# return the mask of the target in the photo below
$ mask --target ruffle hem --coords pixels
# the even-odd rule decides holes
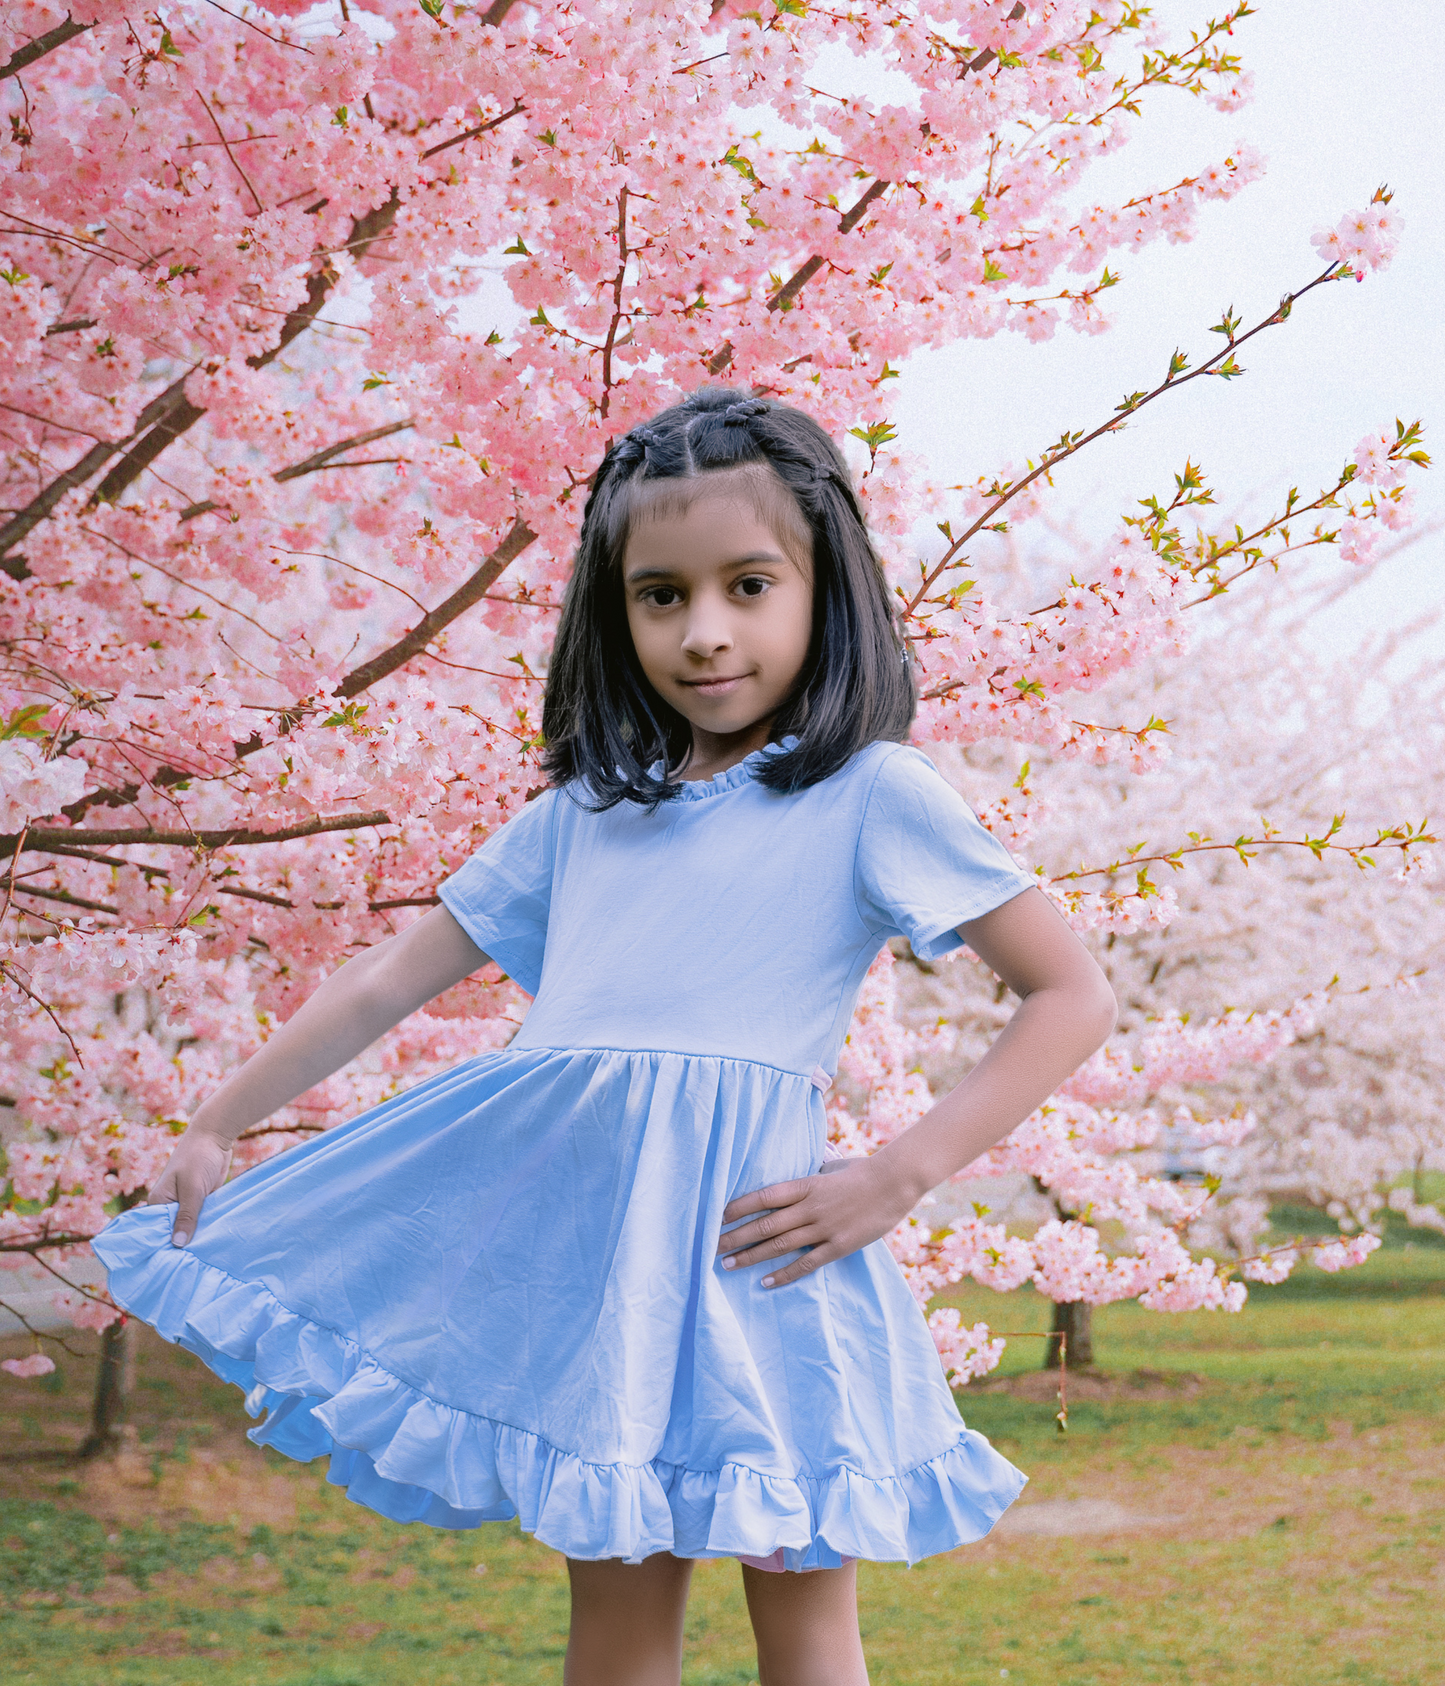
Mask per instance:
[[[109,1270],[114,1300],[244,1391],[247,1412],[262,1420],[247,1437],[300,1462],[329,1455],[328,1482],[345,1489],[349,1498],[397,1522],[463,1529],[514,1518],[541,1542],[574,1558],[640,1560],[664,1550],[686,1558],[783,1555],[787,1569],[834,1568],[847,1558],[913,1562],[984,1537],[1027,1480],[999,1457],[983,1436],[962,1427],[956,1445],[898,1477],[877,1479],[840,1466],[824,1477],[779,1478],[733,1463],[702,1471],[656,1461],[644,1465],[596,1464],[523,1429],[441,1403],[392,1374],[347,1336],[290,1311],[264,1286],[239,1280],[168,1242],[173,1207],[156,1207],[166,1238],[160,1247],[132,1222],[102,1231],[92,1245]],[[1001,1466],[1016,1479],[1001,1488]]]

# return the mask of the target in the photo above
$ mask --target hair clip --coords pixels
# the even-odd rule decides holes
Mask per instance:
[[[767,413],[771,407],[766,401],[757,399],[748,399],[737,402],[721,412],[725,425],[743,425],[752,418]]]
[[[652,428],[641,426],[632,430],[621,438],[613,448],[614,458],[625,466],[645,459],[647,448],[661,443],[660,437]]]

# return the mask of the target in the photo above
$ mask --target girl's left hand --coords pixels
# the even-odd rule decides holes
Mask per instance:
[[[873,1159],[859,1158],[828,1161],[816,1175],[762,1188],[734,1199],[724,1210],[723,1221],[731,1223],[760,1211],[764,1216],[721,1235],[717,1250],[729,1270],[760,1263],[770,1263],[790,1252],[809,1249],[793,1262],[761,1279],[765,1288],[781,1287],[865,1246],[893,1230],[917,1201],[898,1188]]]

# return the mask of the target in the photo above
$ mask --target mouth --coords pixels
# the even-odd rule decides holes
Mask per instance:
[[[743,683],[747,675],[711,677],[704,679],[679,681],[697,694],[706,697],[722,697],[730,694]]]

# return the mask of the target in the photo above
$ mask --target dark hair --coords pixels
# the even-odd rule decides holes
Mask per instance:
[[[725,473],[792,554],[810,538],[813,585],[813,628],[809,654],[797,685],[774,719],[774,738],[796,735],[797,744],[766,759],[758,781],[779,792],[794,792],[826,779],[870,742],[906,738],[917,703],[911,667],[893,616],[888,588],[843,458],[828,434],[804,412],[726,388],[703,388],[617,441],[603,459],[587,502],[575,567],[566,592],[543,703],[544,768],[556,785],[584,780],[598,809],[627,800],[651,807],[676,795],[680,787],[667,773],[684,762],[692,747],[691,726],[654,689],[641,670],[628,624],[620,570],[633,523],[676,490],[688,504],[703,487],[675,485]]]

